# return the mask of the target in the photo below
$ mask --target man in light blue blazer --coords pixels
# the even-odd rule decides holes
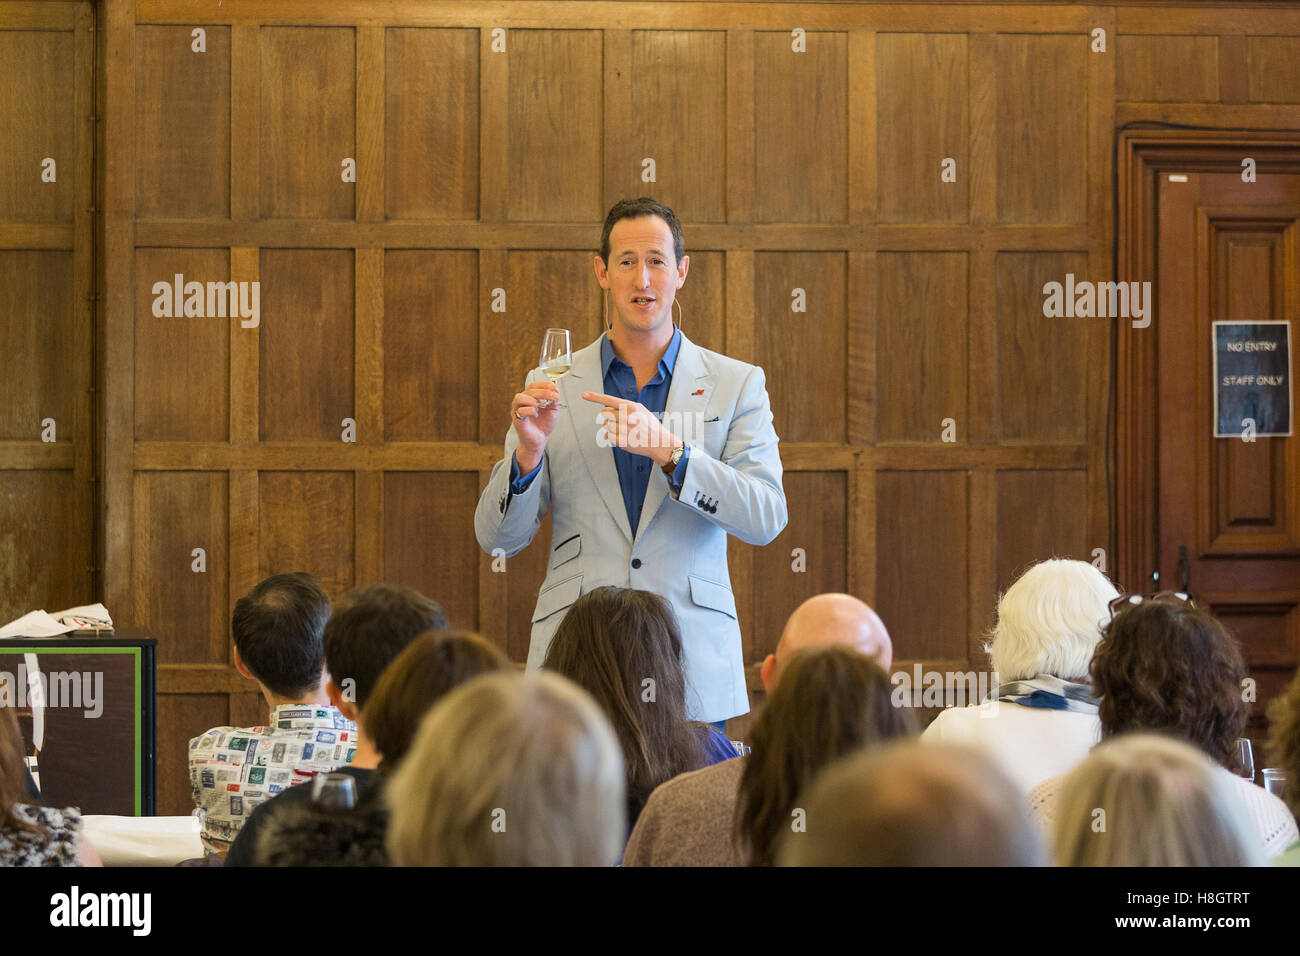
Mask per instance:
[[[670,209],[645,197],[616,203],[606,218],[595,268],[598,283],[609,292],[613,312],[606,334],[574,354],[571,373],[553,383],[535,368],[512,402],[513,425],[476,509],[474,530],[484,552],[513,556],[530,544],[549,508],[553,520],[547,573],[534,610],[527,669],[538,669],[564,612],[582,593],[605,584],[649,590],[664,596],[674,608],[682,633],[689,718],[713,723],[749,712],[741,640],[727,562],[727,533],[757,546],[771,542],[788,522],[780,456],[762,369],[698,347],[673,324],[673,299],[689,271],[679,223]]]

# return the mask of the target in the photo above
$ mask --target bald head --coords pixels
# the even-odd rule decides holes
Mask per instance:
[[[815,595],[799,606],[788,619],[774,655],[765,662],[764,673],[765,683],[775,683],[785,663],[795,652],[805,648],[832,645],[847,646],[873,658],[887,673],[892,663],[892,642],[884,624],[876,613],[865,603],[852,595],[836,593]]]

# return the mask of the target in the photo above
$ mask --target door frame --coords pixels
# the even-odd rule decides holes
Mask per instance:
[[[1146,128],[1120,130],[1116,145],[1116,281],[1150,281],[1155,288],[1156,266],[1158,177],[1167,172],[1241,173],[1244,156],[1256,159],[1256,173],[1300,173],[1300,131]],[[1160,320],[1157,300],[1151,327],[1135,330],[1127,320],[1118,319],[1114,338],[1115,370],[1112,396],[1115,410],[1110,476],[1114,492],[1115,576],[1116,584],[1138,593],[1152,592],[1152,571],[1172,572],[1159,563],[1167,557],[1158,554],[1158,409],[1148,386],[1156,381],[1158,358],[1154,322]]]

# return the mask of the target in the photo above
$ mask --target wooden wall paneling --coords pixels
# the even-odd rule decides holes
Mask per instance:
[[[1300,103],[1300,35],[1245,36],[1245,61],[1249,101],[1259,103]]]
[[[889,629],[895,645],[895,660],[966,661],[971,610],[969,606],[969,478],[961,471],[876,471],[876,539],[878,557],[875,608]]]
[[[882,34],[877,40],[878,133],[879,219],[883,222],[966,222],[969,217],[967,188],[971,178],[968,164],[969,106],[967,36],[959,34]],[[942,162],[947,158],[955,160],[955,182],[942,181]]]
[[[607,186],[617,197],[649,194],[670,206],[684,223],[721,222],[726,219],[726,155],[728,62],[725,31],[664,30],[631,30],[629,45],[620,49],[610,45],[612,38],[623,35],[621,31],[607,31],[606,69],[626,78],[619,107],[606,103],[606,144],[612,154],[626,141],[620,167],[607,170]],[[655,159],[656,181],[642,182],[642,163],[645,158]]]
[[[341,442],[342,421],[354,412],[354,364],[355,250],[262,249],[260,259],[261,290],[259,432],[264,441],[309,440]]]
[[[655,112],[655,103],[648,95],[644,78],[637,89],[638,109],[633,113],[634,66],[632,60],[632,32],[624,29],[607,29],[602,32],[602,118],[601,142],[603,155],[602,212],[624,197],[650,195],[664,201],[656,183],[642,181],[642,158],[648,156],[644,130]],[[685,220],[685,215],[679,208],[678,217]]]
[[[996,277],[996,255],[988,240],[978,243],[973,252],[965,258],[967,294],[963,301],[967,303],[968,315],[966,326],[966,386],[967,422],[957,421],[956,440],[982,444],[992,444],[998,441],[997,423],[1000,397],[996,384],[998,377],[999,307]]]
[[[230,207],[232,221],[260,220],[261,138],[262,97],[261,30],[255,23],[236,23],[231,28],[231,46]],[[245,240],[229,244],[246,246],[255,244]]]
[[[6,63],[8,80],[0,89],[0,140],[7,144],[0,156],[0,181],[7,185],[0,193],[0,221],[40,223],[73,223],[75,190],[80,179],[88,179],[89,171],[79,172],[77,165],[78,118],[73,112],[77,74],[67,66],[75,63],[75,36],[70,29],[14,29],[0,31],[0,62]],[[47,160],[54,160],[55,181],[49,181]]]
[[[1089,360],[1095,357],[1088,347],[1091,329],[1104,330],[1110,321],[1103,318],[1046,317],[1043,313],[1044,297],[1041,290],[1048,281],[1065,285],[1067,273],[1082,282],[1089,262],[1081,253],[1038,253],[1004,253],[996,257],[996,375],[999,410],[998,431],[1003,441],[1086,442],[1089,436],[1088,407],[1085,399]]]
[[[355,190],[355,212],[358,221],[379,222],[386,218],[386,184],[385,140],[386,120],[385,97],[385,30],[381,25],[357,26],[355,42],[355,156],[357,171]]]
[[[879,441],[940,442],[945,417],[955,419],[957,442],[969,441],[967,343],[968,265],[965,253],[878,253],[876,352],[878,409],[877,430]]]
[[[876,417],[878,400],[876,351],[877,303],[875,292],[878,282],[876,253],[872,251],[850,251],[847,255],[847,288],[846,441],[852,445],[872,444],[876,439]]]
[[[478,632],[514,660],[522,661],[526,656],[526,646],[523,650],[524,658],[509,654],[508,639],[509,588],[504,571],[494,570],[492,557],[481,550],[474,539],[472,554],[477,562],[477,610],[476,619]],[[491,468],[478,471],[475,500],[490,478]]]
[[[227,218],[230,214],[230,197],[232,40],[230,26],[210,24],[203,26],[205,52],[195,52],[191,26],[138,25],[134,32],[139,66],[135,74],[136,200],[136,217],[189,218]]]
[[[478,335],[478,369],[503,369],[503,357],[510,352],[525,352],[527,343],[523,334],[515,334],[508,287],[510,283],[510,255],[505,249],[480,249],[477,254],[478,267],[477,284],[479,326]],[[478,441],[495,449],[497,459],[503,454],[505,434],[510,427],[509,401],[502,405],[500,397],[507,388],[510,396],[521,390],[525,379],[510,377],[508,369],[502,376],[478,374],[477,396]],[[496,290],[504,290],[506,295],[504,312],[492,311],[500,301]],[[514,306],[523,312],[524,303],[515,301]],[[537,352],[540,359],[541,338],[537,338]],[[393,417],[401,416],[399,411],[393,410]]]
[[[386,365],[385,344],[385,254],[383,249],[363,248],[355,250],[353,354],[353,407],[349,415],[356,421],[356,445],[381,446],[385,438],[384,417],[385,391],[384,374]]]
[[[991,667],[987,653],[983,649],[989,629],[996,621],[996,600],[1000,592],[996,563],[1003,525],[999,521],[996,471],[990,467],[979,467],[969,471],[969,494],[967,515],[969,520],[967,597],[968,605],[965,659],[973,670],[985,670]]]
[[[229,523],[226,474],[218,472],[137,472],[135,477],[134,558],[133,607],[122,616],[147,629],[158,639],[158,660],[160,667],[181,664],[207,664],[225,659],[228,652],[229,589],[227,539]],[[201,570],[196,570],[195,549],[203,549]]]
[[[465,557],[480,552],[474,535],[473,514],[480,490],[477,472],[390,472],[383,475],[384,516],[382,578],[384,582],[412,587],[441,604],[453,629],[475,630],[480,626],[477,601],[481,563]]]
[[[766,383],[775,418],[783,429],[777,433],[787,441],[821,441],[842,443],[846,440],[847,346],[847,262],[844,253],[805,253],[763,252],[755,254],[756,288],[755,338],[758,361],[772,372]],[[794,311],[801,302],[805,310]]]
[[[1001,470],[997,475],[997,591],[1001,594],[1028,566],[1055,557],[1092,561],[1087,549],[1085,515],[1077,504],[1085,499],[1086,474],[1083,470],[1060,471],[1040,470]]]
[[[209,301],[222,312],[228,311],[224,287],[210,298],[206,294],[208,283],[223,284],[231,280],[230,255],[228,249],[167,249],[137,248],[135,257],[134,400],[135,440],[140,441],[225,442],[229,436],[231,371],[230,364],[231,326],[239,327],[240,319],[214,315],[190,316],[175,314],[174,287],[179,274],[183,286],[193,281],[204,285],[203,310],[206,314]],[[165,316],[155,316],[154,310],[160,296],[165,297]],[[165,288],[154,294],[155,283],[165,283]]]
[[[878,221],[878,184],[879,180],[877,118],[879,114],[877,77],[878,63],[878,37],[873,31],[851,30],[848,35],[848,80],[849,88],[848,111],[848,219],[853,224]]]
[[[384,254],[383,317],[383,436],[386,441],[478,441],[480,362],[479,310],[480,280],[477,254],[470,250],[389,250]],[[505,325],[505,316],[490,312],[498,325]],[[483,367],[491,370],[498,365],[495,355]]]
[[[970,222],[972,226],[985,227],[998,221],[998,164],[1000,153],[999,122],[999,77],[998,38],[990,33],[972,33],[968,39],[968,55],[970,67],[970,137],[968,178]]]
[[[69,379],[68,364],[75,353],[77,321],[86,303],[78,295],[74,277],[74,253],[70,250],[0,250],[0,345],[7,356],[23,356],[23,362],[12,362],[6,373],[5,400],[0,406],[0,440],[29,443],[41,448],[42,420],[54,418],[57,438],[68,449],[79,437],[74,428],[79,391]]]
[[[1217,102],[1219,98],[1219,38],[1212,36],[1186,36],[1118,35],[1108,32],[1108,37],[1113,37],[1114,57],[1116,61],[1116,98],[1126,101],[1173,102]],[[1204,68],[1189,68],[1190,64],[1205,64]]]
[[[478,200],[479,220],[484,223],[496,223],[506,219],[506,203],[510,188],[510,85],[509,32],[505,34],[506,50],[498,52],[493,49],[496,42],[490,29],[479,29],[479,101],[480,107],[478,137],[479,187]]]
[[[1086,177],[1077,174],[1077,159],[1086,143],[1086,56],[1090,56],[1088,35],[1084,34],[998,35],[996,43],[998,70],[997,101],[998,146],[997,150],[998,220],[1002,222],[1083,222],[1086,217]]]
[[[728,71],[726,91],[726,219],[728,223],[748,223],[754,220],[756,172],[755,149],[755,35],[752,29],[728,29],[726,52]]]
[[[69,514],[68,502],[76,500],[75,476],[71,468],[50,469],[37,467],[0,470],[0,615],[6,623],[36,608],[56,610],[86,602],[91,587],[89,523],[79,515]]]
[[[259,515],[259,580],[273,574],[303,571],[316,575],[333,601],[355,584],[355,482],[353,473],[346,471],[322,472],[261,472],[258,485]]]
[[[230,725],[230,702],[227,695],[218,693],[186,695],[159,693],[157,710],[157,803],[159,815],[187,815],[194,807],[188,768],[188,746],[191,739],[214,727]]]
[[[757,32],[754,38],[754,98],[751,106],[755,133],[755,222],[845,222],[848,217],[848,164],[849,160],[847,34],[807,32],[805,52],[795,52],[791,31]]]
[[[88,3],[78,6],[74,30],[74,96],[76,185],[74,190],[73,295],[73,356],[70,366],[76,396],[73,425],[76,436],[73,471],[75,490],[71,503],[79,533],[75,546],[89,579],[84,592],[89,600],[102,589],[102,567],[97,551],[99,527],[94,511],[97,499],[95,451],[99,440],[96,431],[96,412],[92,403],[96,385],[94,364],[97,297],[94,261],[95,194],[94,189],[95,97],[93,11]]]
[[[725,285],[726,281],[725,252],[693,250],[689,244],[691,233],[684,230],[687,243],[686,252],[690,262],[687,279],[675,297],[674,316],[686,336],[698,346],[725,354],[730,354],[727,349],[726,324],[727,319]]]
[[[353,218],[355,211],[355,184],[342,179],[344,159],[356,159],[357,136],[356,95],[357,37],[352,26],[324,27],[263,27],[258,37],[260,81],[259,190],[261,216],[268,218]],[[358,175],[378,175],[379,171],[358,168]]]
[[[602,219],[604,191],[601,186],[602,102],[602,38],[599,30],[510,30],[507,41],[510,75],[508,95],[509,139],[509,190],[505,206],[508,218],[517,221],[585,221]]]
[[[384,141],[382,158],[385,165],[385,210],[389,219],[476,219],[479,208],[479,122],[480,82],[479,31],[472,29],[430,29],[390,27],[385,30]]]

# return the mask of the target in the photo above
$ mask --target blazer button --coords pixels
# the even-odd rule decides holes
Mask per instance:
[[[637,558],[634,558],[631,563],[631,567],[634,569],[639,569],[642,564],[641,560]]]

